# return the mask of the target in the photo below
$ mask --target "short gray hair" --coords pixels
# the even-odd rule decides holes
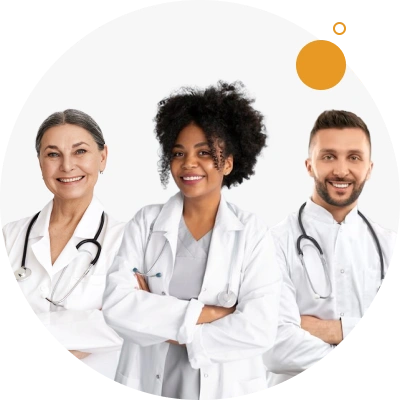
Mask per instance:
[[[97,145],[99,150],[103,150],[105,143],[102,131],[96,122],[87,114],[81,111],[73,109],[67,109],[67,110],[51,114],[41,125],[36,136],[35,146],[36,146],[37,155],[39,156],[40,150],[41,141],[45,132],[49,129],[53,127],[68,124],[75,125],[81,127],[90,133]]]

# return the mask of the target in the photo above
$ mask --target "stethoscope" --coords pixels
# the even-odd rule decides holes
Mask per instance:
[[[97,262],[100,256],[102,248],[100,244],[97,240],[103,228],[104,224],[104,212],[102,212],[101,218],[100,225],[93,239],[85,239],[79,242],[76,246],[78,250],[83,244],[90,243],[94,244],[97,248],[96,255],[88,267],[79,279],[61,300],[53,300],[53,298],[60,281],[65,273],[69,265],[63,268],[61,274],[56,283],[52,291],[50,298],[46,297],[46,300],[56,306],[63,306],[59,304],[63,302],[68,298],[85,276],[89,273],[91,269]],[[20,282],[25,280],[30,277],[32,273],[31,269],[25,266],[28,242],[30,233],[33,225],[36,221],[40,213],[39,211],[32,219],[28,227],[25,238],[24,247],[22,258],[21,267],[17,269],[14,273],[16,280]]]
[[[306,275],[312,290],[313,290],[316,299],[325,299],[329,298],[332,294],[332,283],[329,274],[326,260],[323,252],[321,247],[317,241],[312,237],[306,234],[302,221],[301,216],[306,204],[305,202],[300,208],[298,214],[298,221],[302,234],[298,237],[296,245],[298,254],[302,265],[306,273]],[[328,280],[329,288],[328,293],[324,295],[319,294],[315,289],[307,269],[306,265],[304,261],[304,255],[302,250],[300,246],[303,239],[311,241],[317,249],[324,271],[327,282]],[[380,243],[374,230],[369,222],[363,214],[358,210],[358,214],[363,220],[367,225],[371,233],[377,248],[380,260],[381,276],[381,282],[384,278],[384,264],[383,255]]]
[[[228,282],[227,285],[226,290],[220,292],[217,296],[218,304],[223,307],[229,308],[235,305],[237,301],[237,296],[234,292],[230,290],[232,278],[232,265],[230,265]],[[168,241],[166,238],[163,247],[155,261],[147,273],[140,272],[138,268],[133,268],[133,272],[140,275],[150,278],[154,277],[161,278],[163,274],[159,272],[155,273],[151,273],[151,271],[159,259],[164,250],[165,247]],[[155,219],[150,226],[150,232],[147,240],[143,258],[143,265],[145,265],[145,259],[147,250],[153,231]]]

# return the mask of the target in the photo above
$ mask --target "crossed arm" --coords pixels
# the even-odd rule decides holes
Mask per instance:
[[[317,337],[326,343],[333,345],[337,345],[343,340],[342,325],[341,320],[326,320],[320,319],[316,317],[308,315],[301,315],[301,328],[309,333],[314,336]]]
[[[229,308],[214,306],[205,305],[202,310],[200,315],[197,321],[197,325],[206,323],[210,323],[231,314],[235,311],[236,307],[234,306]],[[139,285],[140,289],[145,291],[150,292],[149,288],[145,279],[141,274],[135,274]],[[179,345],[178,341],[172,340],[166,341],[171,344]]]

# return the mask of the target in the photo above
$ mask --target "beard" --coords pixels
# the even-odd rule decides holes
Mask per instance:
[[[359,197],[363,189],[365,183],[367,179],[366,179],[357,185],[357,187],[355,183],[352,183],[353,189],[349,197],[341,200],[337,200],[332,198],[329,194],[327,185],[329,184],[327,180],[323,182],[318,180],[314,178],[316,190],[318,194],[327,204],[338,207],[346,207],[354,203]],[[336,178],[334,181],[339,182],[340,180]]]

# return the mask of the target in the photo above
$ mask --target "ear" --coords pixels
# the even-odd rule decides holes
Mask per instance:
[[[100,168],[101,171],[105,171],[104,170],[106,166],[108,154],[108,149],[107,145],[104,145],[104,149],[100,151],[101,160],[100,163],[101,167]]]
[[[372,172],[373,166],[374,165],[372,161],[371,160],[369,168],[367,173],[366,180],[369,180]]]
[[[312,167],[311,159],[309,158],[305,160],[305,164],[307,171],[309,175],[309,176],[314,177],[314,173]]]
[[[231,172],[233,168],[233,157],[232,155],[228,155],[230,156],[226,157],[224,161],[223,172],[224,175],[229,175]]]

